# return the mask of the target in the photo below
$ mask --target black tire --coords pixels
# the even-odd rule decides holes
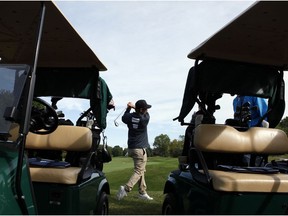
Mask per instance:
[[[98,215],[108,215],[109,208],[109,204],[108,197],[106,193],[106,192],[103,191],[100,196],[100,197],[96,210],[95,214]]]
[[[162,207],[162,214],[165,215],[176,215],[180,214],[180,209],[178,207],[177,202],[178,204],[175,194],[171,193],[167,193],[169,194],[166,194]]]

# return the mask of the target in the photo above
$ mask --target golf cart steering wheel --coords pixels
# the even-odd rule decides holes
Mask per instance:
[[[39,98],[34,98],[33,100],[32,107],[30,125],[30,129],[29,131],[36,134],[47,134],[51,133],[57,129],[58,125],[58,117],[56,112],[48,103],[43,100]]]

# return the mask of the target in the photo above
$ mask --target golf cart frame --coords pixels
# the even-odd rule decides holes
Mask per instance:
[[[100,77],[99,72],[107,69],[69,23],[53,2],[48,1],[42,2],[1,2],[0,45],[0,74],[1,78],[0,85],[1,104],[0,109],[1,118],[0,123],[0,189],[1,193],[0,214],[108,214],[109,201],[107,196],[110,192],[109,184],[102,170],[105,161],[101,160],[102,151],[99,147],[102,132],[106,127],[106,116],[109,108],[108,102],[113,98],[104,80]],[[56,112],[52,106],[40,98],[46,96],[59,99],[65,97],[86,99],[90,101],[90,106],[80,117],[75,125],[61,125]],[[39,157],[38,152],[60,152],[60,159]],[[69,161],[62,159],[65,155],[77,160]],[[88,116],[94,123],[87,126]]]
[[[287,135],[281,130],[275,128],[283,117],[285,106],[283,71],[287,69],[287,62],[276,59],[266,61],[265,53],[255,54],[253,49],[259,49],[269,37],[264,39],[259,44],[255,40],[261,33],[250,27],[268,21],[264,24],[270,25],[267,16],[284,22],[286,15],[280,15],[278,11],[288,7],[288,3],[257,2],[240,16],[204,43],[191,52],[187,57],[195,59],[195,65],[189,70],[180,113],[176,119],[183,125],[187,126],[183,153],[179,160],[179,169],[172,171],[168,177],[164,189],[165,198],[163,202],[162,213],[167,214],[287,214],[288,194],[288,163],[284,160],[275,161],[271,163],[267,158],[271,155],[282,155],[288,153],[288,142]],[[216,123],[214,113],[222,107],[217,102],[224,94],[261,97],[268,100],[268,110],[259,122],[257,127],[249,128],[231,121],[229,117],[222,124]],[[237,27],[241,28],[248,26],[247,31],[251,30],[249,37],[242,39],[250,45],[251,41],[255,41],[255,46],[243,47],[233,42]],[[185,122],[185,118],[193,108],[197,104],[201,112],[193,114],[192,118],[189,122]],[[260,127],[262,120],[269,121],[269,128]],[[233,49],[227,44],[227,40],[222,39],[230,35]],[[248,163],[243,163],[243,157],[248,154],[250,159]],[[261,158],[261,163],[256,163],[256,158]],[[251,55],[248,59],[253,50],[255,56]],[[257,15],[257,20],[252,19]],[[275,41],[275,46],[279,45]]]

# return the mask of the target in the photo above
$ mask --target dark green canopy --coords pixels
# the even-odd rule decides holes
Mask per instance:
[[[108,104],[112,98],[112,95],[106,82],[99,76],[99,71],[95,68],[57,68],[53,69],[49,68],[38,68],[36,74],[36,82],[35,87],[34,96],[38,97],[42,96],[61,97],[65,97],[80,98],[89,99],[91,108],[96,118],[98,124],[101,129],[106,129],[106,124],[107,108]]]
[[[268,113],[266,114],[271,127],[275,127],[279,122],[283,115],[285,106],[284,95],[284,89],[283,72],[275,67],[263,65],[251,64],[229,61],[222,60],[206,59],[196,66],[191,68],[188,75],[184,93],[182,105],[178,119],[181,123],[192,109],[196,103],[202,103],[209,106],[209,104],[215,105],[215,101],[222,96],[223,93],[255,96],[266,98],[268,98],[268,107],[269,105]],[[214,107],[210,107],[212,114],[215,110]]]

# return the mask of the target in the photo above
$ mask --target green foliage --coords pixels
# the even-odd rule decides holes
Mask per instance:
[[[125,184],[129,179],[133,172],[133,160],[129,157],[115,157],[112,161],[104,165],[104,172],[110,185],[110,189],[111,193],[109,197],[109,215],[160,215],[161,213],[162,204],[164,199],[163,191],[165,183],[167,179],[168,174],[173,170],[177,169],[178,163],[177,158],[161,157],[149,157],[146,168],[145,178],[147,186],[147,193],[155,200],[149,201],[138,199],[138,189],[136,184],[132,191],[124,199],[119,201],[116,199],[116,195],[120,186]]]
[[[155,155],[165,157],[169,157],[167,156],[173,157],[177,157],[182,154],[182,151],[184,143],[185,136],[184,135],[180,135],[178,140],[176,139],[175,139],[170,142],[170,140],[169,136],[165,134],[162,134],[154,138],[155,139],[153,145],[154,147],[153,151],[153,155]]]
[[[47,108],[44,106],[44,105],[37,101],[32,101],[32,106],[38,110],[42,110]]]
[[[156,137],[153,144],[154,148],[148,147],[147,150],[146,148],[148,157],[156,156],[169,157],[177,157],[182,154],[182,151],[184,143],[185,136],[184,135],[180,135],[178,140],[176,139],[170,142],[170,140],[169,136],[165,134],[162,134]],[[127,154],[128,150],[127,148],[123,148],[118,145],[117,145],[112,148],[113,147],[108,147],[108,151],[113,155],[113,157],[125,156]]]
[[[178,140],[175,139],[170,143],[169,148],[169,155],[172,157],[177,157],[182,154],[182,151],[184,143],[182,140]]]
[[[180,135],[179,137],[179,141],[182,141],[180,142],[184,143],[185,137],[185,135]]]
[[[122,156],[123,156],[123,148],[118,145],[116,146],[114,146],[112,150],[112,153],[113,157]]]
[[[169,155],[169,149],[170,139],[167,134],[162,134],[156,137],[155,137],[153,145],[154,147],[153,154],[156,155],[166,157],[170,156]]]
[[[147,154],[148,157],[152,157],[153,155],[153,149],[150,148],[152,147],[148,147],[146,150]]]
[[[115,145],[112,149],[110,146],[111,150],[110,153],[112,153],[113,157],[115,157],[124,156],[128,154],[128,148],[124,148],[124,149],[118,145],[116,147]],[[146,150],[147,152],[147,156],[149,157],[153,156],[153,148],[152,150],[149,146]]]
[[[277,160],[275,161],[280,160],[288,159],[288,154],[283,154],[285,155],[271,155],[268,157],[268,161]]]

